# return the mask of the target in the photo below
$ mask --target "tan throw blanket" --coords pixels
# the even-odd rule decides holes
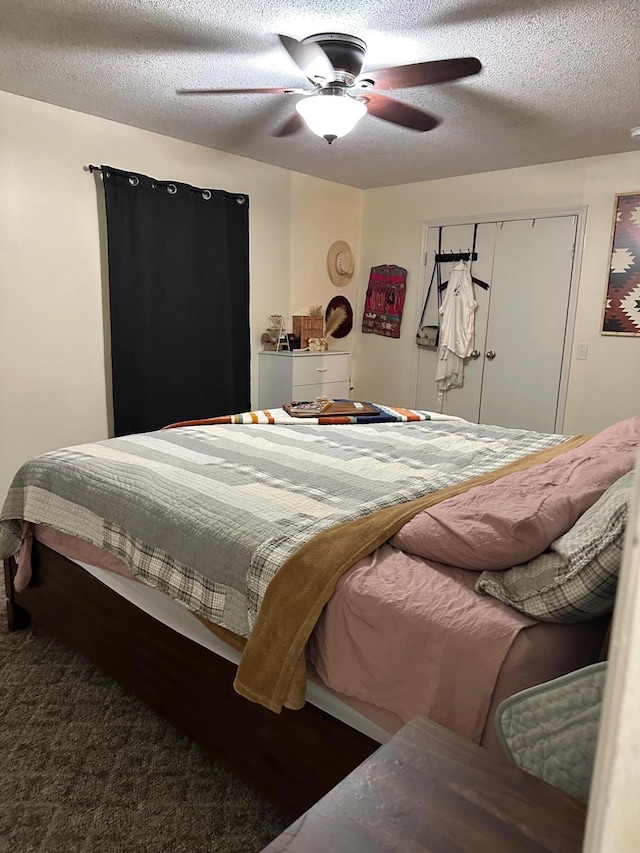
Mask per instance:
[[[233,647],[244,651],[233,686],[239,694],[278,713],[284,708],[299,709],[304,706],[306,687],[306,644],[326,603],[333,593],[338,579],[359,560],[374,551],[420,511],[477,486],[485,485],[505,476],[548,461],[583,444],[590,436],[578,435],[558,445],[529,455],[494,471],[402,504],[391,506],[323,531],[301,546],[283,565],[268,586],[255,624],[248,641],[198,616],[210,630]]]

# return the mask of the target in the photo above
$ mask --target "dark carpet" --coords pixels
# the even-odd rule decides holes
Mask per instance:
[[[5,853],[187,853],[250,853],[258,851],[281,832],[287,823],[277,810],[249,790],[225,768],[211,761],[193,744],[78,655],[38,629],[8,632],[4,604],[0,605],[0,852]]]

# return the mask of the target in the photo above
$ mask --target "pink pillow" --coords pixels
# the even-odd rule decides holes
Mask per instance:
[[[525,471],[509,475],[491,484],[474,488],[462,495],[447,500],[421,512],[405,525],[391,540],[392,545],[408,553],[451,565],[477,571],[505,569],[532,559],[548,548],[551,542],[568,531],[585,511],[595,503],[609,486],[633,468],[640,435],[640,417],[633,417],[607,428],[579,447],[548,462]]]

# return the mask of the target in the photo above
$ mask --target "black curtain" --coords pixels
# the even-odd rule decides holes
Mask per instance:
[[[248,196],[152,179],[143,175],[102,166],[107,222],[114,426],[115,436],[157,429],[174,422],[245,411],[250,408],[249,262]]]

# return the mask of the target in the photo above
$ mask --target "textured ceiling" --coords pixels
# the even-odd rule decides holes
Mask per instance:
[[[273,0],[265,5],[241,0],[2,0],[0,16],[0,89],[358,187],[368,188],[634,149],[628,130],[640,122],[640,0],[403,0],[353,0],[347,3],[313,0]],[[351,134],[330,146],[308,131],[281,140],[270,135],[294,110],[296,95],[244,95],[209,97],[178,97],[176,88],[264,86],[303,86],[307,83],[279,44],[277,32],[299,39],[324,31],[344,32],[362,37],[369,45],[364,69],[457,56],[477,56],[485,66],[481,75],[463,82],[402,90],[390,95],[440,116],[443,125],[427,133],[415,133],[367,115]]]

